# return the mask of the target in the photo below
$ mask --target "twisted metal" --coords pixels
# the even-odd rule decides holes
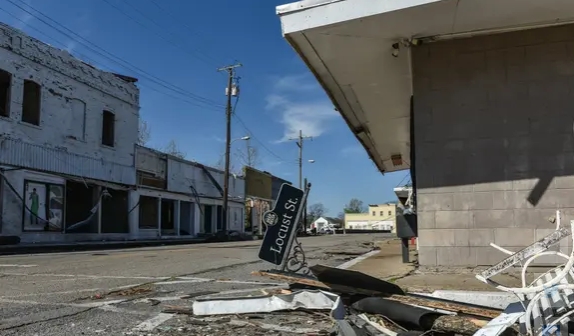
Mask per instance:
[[[301,244],[295,236],[294,245],[292,252],[289,256],[287,261],[286,266],[287,271],[295,273],[300,273],[304,275],[310,275],[311,271],[306,260],[305,253]]]

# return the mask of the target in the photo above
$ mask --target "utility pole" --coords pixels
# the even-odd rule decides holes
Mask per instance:
[[[232,106],[232,96],[238,96],[238,88],[234,85],[235,69],[242,66],[239,62],[235,64],[224,67],[218,69],[218,71],[226,71],[228,74],[228,82],[226,90],[227,99],[226,110],[226,139],[225,162],[224,176],[223,199],[223,206],[222,215],[223,225],[222,229],[227,235],[228,229],[228,207],[229,185],[230,161],[231,137],[231,128]]]
[[[303,136],[302,130],[299,130],[299,136],[296,138],[291,138],[288,140],[294,140],[298,141],[296,143],[299,148],[299,157],[298,161],[299,169],[299,188],[303,190],[305,190],[306,186],[306,182],[304,186],[303,183],[303,150],[304,140],[308,139],[312,139],[312,137],[310,136]],[[306,215],[305,218],[305,222],[302,223],[303,232],[306,232],[306,225],[307,227],[306,219]],[[304,204],[305,210],[305,215],[306,213],[306,208],[307,204],[306,203]]]
[[[303,175],[302,171],[303,161],[303,148],[304,140],[308,139],[312,139],[312,137],[310,136],[303,136],[302,131],[301,129],[299,132],[299,136],[296,138],[291,138],[288,140],[294,140],[298,141],[296,143],[299,148],[299,157],[298,161],[299,169],[299,188],[303,190],[304,189],[303,182]]]

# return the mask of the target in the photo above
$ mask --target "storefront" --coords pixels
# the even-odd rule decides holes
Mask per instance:
[[[431,0],[402,1],[396,0],[307,0],[278,7],[284,36],[308,66],[380,171],[384,173],[411,169],[418,221],[419,245],[419,263],[424,266],[464,266],[493,265],[505,256],[492,248],[490,242],[516,252],[553,231],[547,220],[559,208],[565,215],[564,223],[573,218],[574,145],[572,125],[574,66],[574,2],[558,0],[485,0],[477,1]],[[562,246],[566,254],[569,246]]]

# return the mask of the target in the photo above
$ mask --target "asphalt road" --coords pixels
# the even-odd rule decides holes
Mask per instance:
[[[257,254],[260,241],[254,241],[102,251],[10,256],[0,257],[0,335],[192,335],[251,335],[255,334],[276,335],[288,335],[292,333],[267,331],[257,327],[255,331],[239,324],[244,322],[214,319],[210,322],[198,321],[187,315],[163,313],[167,306],[190,307],[192,299],[181,297],[209,292],[231,293],[235,295],[261,294],[260,289],[284,285],[266,279],[251,275],[251,271],[271,269],[272,265],[257,260]],[[369,250],[367,243],[385,239],[385,234],[358,234],[301,238],[310,265],[319,263],[331,266],[337,266]],[[304,328],[325,328],[316,317],[294,315],[296,319],[295,324],[305,324]],[[278,317],[277,326],[291,323]],[[230,323],[235,324],[232,330],[228,330]]]

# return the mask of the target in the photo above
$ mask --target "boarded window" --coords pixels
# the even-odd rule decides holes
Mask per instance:
[[[10,73],[0,69],[0,116],[6,117],[10,117],[10,97],[11,81],[12,77]]]
[[[85,140],[85,131],[86,109],[86,105],[83,101],[75,99],[71,99],[70,104],[71,116],[69,130],[70,136],[77,140]]]
[[[41,86],[37,83],[28,80],[24,80],[24,89],[22,111],[22,121],[31,124],[36,125],[40,125],[41,96]]]
[[[115,133],[115,116],[112,112],[104,110],[103,112],[102,125],[102,144],[110,147],[114,147]]]

